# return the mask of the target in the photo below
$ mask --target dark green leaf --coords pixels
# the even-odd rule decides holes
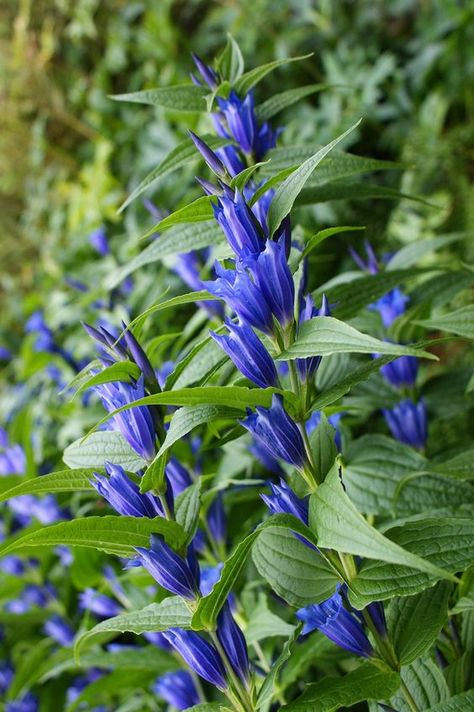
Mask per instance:
[[[177,85],[168,87],[147,90],[125,94],[115,95],[109,97],[116,101],[137,103],[157,106],[161,106],[174,111],[189,112],[197,112],[206,111],[206,98],[209,92],[207,88],[190,85]]]
[[[67,491],[80,491],[93,489],[90,480],[96,470],[92,469],[79,469],[77,470],[64,470],[34,478],[29,479],[4,492],[0,496],[0,502],[5,501],[13,497],[28,494],[42,494]]]
[[[235,91],[242,96],[248,93],[250,89],[263,79],[266,75],[278,67],[287,64],[309,58],[312,54],[312,53],[301,56],[283,59],[273,61],[255,68],[243,74],[234,86]]]
[[[106,460],[122,466],[126,471],[136,472],[144,467],[145,463],[128,444],[120,432],[112,431],[101,431],[92,433],[85,442],[83,437],[69,445],[64,451],[63,458],[65,464],[72,468],[80,469],[93,468],[103,468]]]
[[[470,305],[459,309],[453,312],[436,317],[433,317],[427,320],[415,322],[431,330],[438,330],[452,332],[456,334],[470,339],[474,339],[474,306]]]
[[[305,86],[287,90],[274,95],[260,105],[256,109],[256,114],[259,121],[267,121],[284,109],[300,101],[301,99],[329,88],[331,88],[331,84],[313,84]]]

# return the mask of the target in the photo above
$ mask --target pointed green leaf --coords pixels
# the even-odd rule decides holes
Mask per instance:
[[[0,494],[0,502],[5,501],[13,497],[29,494],[39,495],[48,493],[82,491],[93,490],[90,480],[96,470],[85,468],[80,469],[68,469],[29,479]]]
[[[145,463],[128,444],[120,432],[112,431],[101,431],[92,433],[85,442],[84,437],[71,443],[65,450],[63,454],[63,460],[69,467],[78,469],[89,468],[103,468],[106,460],[121,466],[127,471],[136,472],[144,467]]]
[[[302,99],[306,97],[332,87],[335,85],[327,84],[313,84],[305,86],[287,90],[274,95],[260,105],[256,109],[256,114],[259,121],[267,121],[284,109],[298,102]]]
[[[439,316],[432,317],[426,320],[414,322],[428,329],[433,329],[451,332],[470,339],[474,339],[474,304],[461,308],[453,312]]]
[[[207,88],[187,84],[146,90],[131,93],[109,96],[115,101],[137,103],[163,107],[174,111],[187,112],[197,112],[206,111],[206,98],[209,92]]]
[[[248,93],[250,89],[263,79],[266,75],[278,67],[294,62],[306,59],[312,56],[312,52],[302,56],[283,59],[273,61],[255,68],[247,72],[241,76],[234,86],[235,91],[242,96]]]

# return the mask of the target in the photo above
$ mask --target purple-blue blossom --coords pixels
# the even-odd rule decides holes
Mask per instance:
[[[196,632],[189,630],[183,630],[176,628],[171,628],[163,634],[168,641],[183,658],[195,673],[222,691],[226,690],[227,686],[226,676],[224,667],[220,657],[215,647]]]
[[[114,599],[91,588],[87,588],[79,594],[79,605],[80,609],[89,611],[101,618],[107,618],[115,616],[122,612],[122,608]]]
[[[167,704],[178,710],[185,710],[198,704],[203,701],[200,696],[193,678],[189,672],[184,670],[179,670],[173,672],[167,673],[159,677],[152,686],[152,690],[167,702]]]
[[[264,233],[262,227],[246,202],[242,193],[237,189],[233,198],[225,194],[218,198],[214,208],[214,214],[228,241],[230,246],[238,257],[245,253],[257,254],[264,249]]]
[[[105,462],[105,469],[108,476],[100,475],[96,472],[90,482],[94,487],[109,503],[119,514],[130,516],[152,518],[164,515],[163,507],[158,498],[149,492],[141,493],[138,485],[129,478],[121,466]],[[173,505],[172,499],[168,502],[172,509]]]
[[[423,399],[416,403],[406,398],[391,409],[383,409],[383,414],[392,434],[397,440],[413,447],[421,449],[425,446],[428,434],[427,417],[426,409]]]
[[[70,647],[74,641],[75,633],[71,626],[60,616],[58,614],[54,614],[44,625],[43,630],[46,635],[52,638],[63,647]]]
[[[271,495],[261,494],[262,499],[273,514],[290,514],[296,517],[306,525],[308,525],[308,498],[302,498],[298,497],[282,478],[279,484],[270,483]]]
[[[380,371],[383,377],[392,385],[398,388],[413,386],[416,380],[418,371],[418,366],[419,362],[417,358],[413,356],[402,356],[381,367]]]
[[[247,647],[245,639],[241,630],[233,618],[229,603],[226,601],[220,611],[217,618],[217,636],[222,647],[235,673],[243,684],[248,686],[250,677],[249,662]]]
[[[195,600],[199,595],[199,569],[192,546],[188,548],[186,558],[182,557],[166,544],[162,536],[152,535],[150,548],[140,547],[135,547],[141,563],[161,586],[167,590],[189,600]]]

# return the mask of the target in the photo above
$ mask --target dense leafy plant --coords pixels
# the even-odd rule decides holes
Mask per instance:
[[[274,117],[306,96],[333,89],[317,84],[295,86],[256,102],[254,90],[273,70],[306,57],[273,61],[246,71],[240,47],[231,38],[212,68],[198,57],[192,83],[119,95],[114,98],[191,114],[193,129],[133,190],[123,209],[174,174],[201,160],[200,198],[183,177],[174,211],[165,216],[149,200],[145,203],[156,223],[146,234],[148,245],[117,266],[102,228],[90,233],[91,244],[101,258],[76,287],[94,324],[84,324],[97,352],[95,359],[85,341],[58,336],[38,311],[29,319],[25,361],[43,357],[50,379],[63,380],[57,362],[77,373],[70,383],[62,382],[66,423],[64,466],[36,478],[34,453],[27,447],[30,428],[24,419],[44,418],[48,394],[41,382],[37,413],[13,406],[9,433],[2,431],[2,498],[5,502],[2,598],[9,601],[1,615],[8,638],[18,620],[34,641],[2,667],[8,709],[36,709],[38,693],[44,709],[63,704],[70,710],[102,703],[121,710],[162,708],[332,710],[367,702],[369,709],[454,710],[472,709],[472,447],[469,443],[470,391],[468,340],[473,338],[473,310],[466,300],[473,274],[459,261],[432,259],[432,255],[467,236],[461,232],[418,241],[387,255],[376,255],[360,224],[314,229],[313,204],[340,199],[416,198],[360,176],[401,168],[396,164],[343,152],[340,147],[360,125],[359,121],[325,145],[281,145]],[[319,279],[320,245],[329,250],[336,234],[347,241],[354,265],[328,280]],[[127,304],[131,275],[137,282],[146,266],[144,311]],[[96,282],[104,282],[109,301],[98,299]],[[183,295],[179,279],[191,290]]]

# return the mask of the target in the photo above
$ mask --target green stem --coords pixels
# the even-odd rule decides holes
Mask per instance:
[[[419,708],[404,681],[400,677],[400,687],[403,695],[407,703],[410,708],[411,712],[421,712]]]
[[[229,693],[233,693],[230,698],[235,706],[237,703],[237,708],[243,712],[254,712],[254,706],[247,690],[242,684],[232,667],[229,659],[215,631],[211,631],[210,636],[221,658],[232,686],[232,690],[229,690]]]
[[[174,520],[174,515],[170,508],[166,499],[166,495],[164,494],[158,494],[158,497],[162,506],[164,511],[165,517],[168,520]]]

